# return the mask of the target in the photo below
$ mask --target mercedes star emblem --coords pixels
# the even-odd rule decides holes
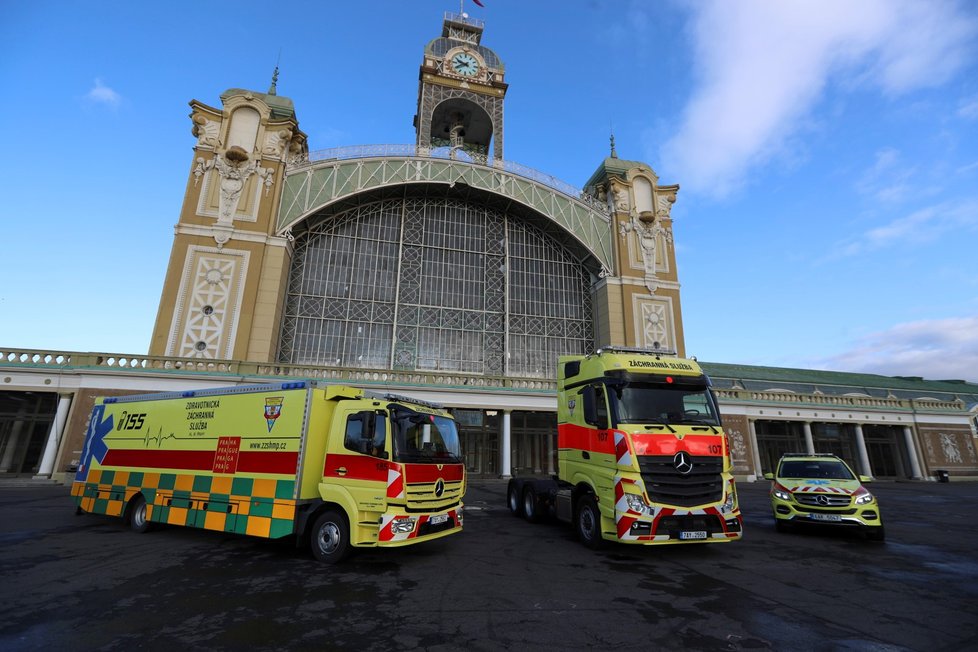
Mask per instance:
[[[438,479],[435,484],[434,490],[435,496],[440,498],[444,491],[444,483],[442,479]]]
[[[686,475],[690,473],[693,467],[691,456],[685,451],[680,451],[673,457],[673,463],[676,470],[682,475]]]

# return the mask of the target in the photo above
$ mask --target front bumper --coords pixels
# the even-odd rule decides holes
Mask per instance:
[[[818,507],[799,504],[795,502],[775,498],[771,500],[775,519],[780,522],[798,524],[825,525],[843,527],[881,527],[882,523],[879,508],[875,502],[864,505],[851,505],[844,507]]]
[[[461,531],[463,523],[463,506],[460,504],[454,508],[429,514],[410,513],[400,510],[391,510],[381,515],[379,522],[379,529],[377,540],[379,546],[398,546],[447,536]]]

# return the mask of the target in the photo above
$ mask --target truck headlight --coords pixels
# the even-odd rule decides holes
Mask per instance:
[[[874,501],[874,497],[871,493],[866,493],[861,495],[855,499],[855,504],[859,505],[868,504],[872,503]]]
[[[627,504],[630,510],[640,513],[644,513],[646,510],[646,505],[641,496],[634,494],[625,494]]]
[[[410,517],[406,517],[404,518],[399,518],[393,521],[392,526],[392,533],[410,533],[414,531],[415,523],[416,518]]]
[[[731,483],[728,489],[726,497],[723,503],[720,507],[720,511],[725,514],[733,511],[736,498],[736,491],[735,486]]]

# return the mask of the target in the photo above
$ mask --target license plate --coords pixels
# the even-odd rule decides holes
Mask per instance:
[[[814,520],[822,521],[835,522],[841,521],[841,516],[836,514],[827,514],[814,513],[810,516]]]
[[[448,518],[448,514],[441,514],[439,515],[435,515],[430,518],[429,521],[432,525],[437,525],[442,524],[447,522]]]
[[[679,539],[684,540],[692,540],[707,539],[707,531],[681,531],[679,534]]]

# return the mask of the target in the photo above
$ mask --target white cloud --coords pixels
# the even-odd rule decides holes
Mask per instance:
[[[978,21],[955,3],[933,3],[916,0],[793,0],[746,0],[735,2],[716,0],[689,4],[693,14],[691,28],[698,85],[686,107],[677,134],[662,147],[665,166],[691,190],[722,196],[738,189],[753,167],[784,151],[831,80],[875,85],[886,94],[897,94],[944,83],[968,61]]]
[[[902,201],[909,195],[911,188],[911,180],[917,171],[912,167],[902,165],[899,151],[892,148],[887,148],[876,153],[876,159],[872,167],[866,170],[856,184],[857,189],[863,194],[872,196],[880,202],[891,203]]]
[[[106,105],[111,108],[117,108],[121,102],[122,98],[116,91],[102,83],[101,79],[96,78],[93,86],[85,96],[88,101],[98,104]]]
[[[978,119],[978,95],[965,99],[961,102],[956,113],[960,117],[971,120]]]
[[[933,380],[960,379],[978,383],[978,314],[976,316],[919,321],[895,325],[888,330],[872,334],[862,339],[850,350],[823,360],[815,361],[812,366],[818,368],[889,375],[918,376]]]
[[[978,200],[957,202],[948,202],[926,207],[877,227],[868,230],[854,238],[839,243],[827,258],[832,259],[855,255],[888,247],[901,245],[916,246],[934,241],[949,232],[962,234],[978,229]]]

